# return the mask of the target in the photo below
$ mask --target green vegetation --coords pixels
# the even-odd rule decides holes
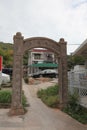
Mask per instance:
[[[23,93],[22,96],[22,103],[23,107],[26,107],[27,102],[26,97]]]
[[[71,95],[72,94],[69,94],[69,98],[67,107],[62,110],[65,112],[75,119],[84,124],[87,124],[87,109],[83,107],[80,105],[79,104],[79,97],[76,91],[75,93]],[[42,89],[37,92],[38,97],[41,98],[41,99],[47,106],[52,107],[58,108],[59,100],[58,95],[58,91],[59,87],[56,85],[51,87],[50,87],[44,90]]]
[[[0,103],[11,103],[11,91],[9,90],[1,90],[0,93]]]
[[[75,65],[83,65],[85,62],[85,58],[82,56],[76,56],[68,55],[67,59],[68,65],[68,70],[72,69]]]
[[[59,100],[58,97],[58,86],[56,85],[51,87],[50,87],[44,90],[42,89],[37,92],[38,97],[42,99],[41,100],[48,106],[53,107],[58,107]]]
[[[87,124],[87,108],[85,108],[80,105],[79,104],[79,98],[77,94],[75,93],[71,95],[69,95],[69,99],[67,107],[63,110],[65,112],[75,119],[84,124]]]
[[[24,66],[28,65],[28,51],[26,51],[23,57],[23,65],[26,65]]]
[[[5,68],[12,68],[13,66],[13,44],[9,43],[6,43],[0,42],[0,54],[3,58],[3,64]],[[28,51],[26,52],[25,53],[23,57],[23,65],[27,65],[28,63]]]
[[[0,55],[3,56],[3,63],[4,67],[12,67],[13,63],[13,44],[0,42]]]
[[[26,82],[28,85],[29,81],[29,77],[24,77],[25,84]]]
[[[12,86],[12,82],[7,82],[9,83],[3,83],[1,84],[1,88],[11,88]]]
[[[0,103],[2,103],[6,105],[7,104],[11,104],[12,95],[12,91],[10,90],[1,90],[0,93]],[[22,104],[24,108],[26,105],[26,103],[27,101],[25,96],[22,92]]]

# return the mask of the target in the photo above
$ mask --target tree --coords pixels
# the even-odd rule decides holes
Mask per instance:
[[[85,58],[82,56],[76,56],[68,55],[67,62],[68,60],[68,70],[72,69],[75,65],[83,65],[85,62]]]
[[[2,43],[1,41],[0,46],[0,54],[3,58],[3,66],[6,67],[12,67],[13,65],[13,44],[7,43]]]

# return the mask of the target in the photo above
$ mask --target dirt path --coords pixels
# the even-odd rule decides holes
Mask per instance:
[[[49,108],[41,102],[41,100],[37,98],[36,93],[37,89],[44,88],[45,86],[45,88],[54,84],[56,83],[54,82],[47,82],[49,83],[44,83],[37,85],[24,85],[24,89],[27,96],[28,101],[30,105],[28,113],[26,115],[26,119],[25,119],[28,126],[31,126],[29,127],[33,129],[30,129],[30,130],[34,129],[32,130],[87,130],[87,127],[86,127],[83,125],[79,123],[64,113],[63,114],[60,110],[56,109],[53,109]]]
[[[64,113],[57,109],[53,109],[49,108],[44,104],[41,101],[36,95],[36,91],[42,87],[42,88],[50,86],[55,83],[53,82],[44,83],[36,85],[28,85],[24,84],[23,87],[24,90],[27,97],[28,102],[30,105],[31,106],[27,107],[28,111],[25,115],[20,116],[8,117],[7,112],[10,110],[6,109],[0,109],[0,130],[87,130],[87,126],[81,124]]]

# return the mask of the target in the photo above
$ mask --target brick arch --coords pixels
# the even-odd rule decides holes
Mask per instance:
[[[12,91],[12,102],[11,109],[9,113],[11,114],[9,115],[16,115],[23,114],[24,112],[24,110],[22,106],[22,102],[21,98],[22,94],[22,64],[23,56],[24,52],[33,48],[45,48],[49,49],[55,53],[57,54],[58,62],[59,63],[58,66],[59,77],[58,81],[59,87],[59,107],[62,108],[66,106],[67,102],[67,90],[68,86],[67,79],[67,60],[66,47],[66,43],[62,37],[59,41],[60,42],[57,42],[51,39],[42,37],[37,37],[25,39],[24,38],[19,31],[18,33],[17,31],[16,36],[15,34],[13,38],[14,42],[14,59],[13,70],[13,74]]]

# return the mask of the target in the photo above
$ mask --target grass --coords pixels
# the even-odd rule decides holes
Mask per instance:
[[[37,92],[38,97],[41,98],[41,99],[47,106],[52,107],[57,107],[59,102],[58,93],[58,86],[56,85],[51,87],[50,87],[44,90],[42,89]]]
[[[65,112],[72,117],[80,122],[84,124],[87,124],[87,109],[79,105],[76,105],[74,109],[72,108],[74,107],[69,106],[63,110]]]
[[[0,103],[11,103],[11,95],[12,95],[10,90],[1,90],[0,93]]]
[[[87,124],[87,108],[85,108],[80,105],[79,104],[79,97],[77,93],[73,93],[75,94],[70,95],[72,94],[69,94],[69,98],[67,107],[63,109],[63,112],[67,113],[69,115],[80,122],[84,124]],[[59,89],[58,85],[56,85],[51,87],[50,87],[44,90],[42,89],[37,92],[38,97],[41,98],[42,101],[48,106],[54,108],[58,108],[59,100],[58,93]]]
[[[77,94],[75,93],[71,95],[69,93],[69,99],[67,107],[63,109],[65,110],[62,110],[72,117],[80,122],[84,124],[87,124],[87,108],[85,108],[79,104],[79,98]]]
[[[12,95],[12,91],[10,90],[0,90],[0,104],[6,105],[7,104],[11,104]],[[22,95],[22,104],[24,108],[26,105],[26,103],[27,101],[25,96],[23,92]]]

